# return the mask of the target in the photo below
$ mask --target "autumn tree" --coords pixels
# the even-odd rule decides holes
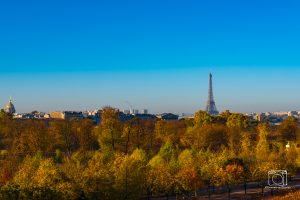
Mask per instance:
[[[201,110],[197,112],[196,112],[194,116],[194,125],[198,127],[201,127],[205,125],[210,124],[214,122],[214,117],[210,115],[205,111],[201,111]]]
[[[267,160],[270,153],[270,144],[268,138],[271,132],[270,126],[267,124],[259,124],[258,128],[257,126],[258,134],[258,139],[256,147],[256,158],[260,161],[262,161]]]
[[[238,157],[242,160],[243,164],[243,173],[242,177],[243,177],[244,186],[245,194],[247,193],[247,182],[252,178],[251,171],[251,170],[256,163],[255,150],[255,142],[253,139],[253,134],[248,132],[244,132],[241,134],[242,136],[240,143],[240,147]]]
[[[146,167],[147,161],[145,152],[137,148],[131,155],[121,155],[123,154],[116,155],[112,168],[114,176],[115,181],[113,186],[115,189],[117,195],[116,198],[119,199],[136,199],[140,197],[145,194],[146,188]]]
[[[149,161],[148,166],[147,183],[147,187],[148,193],[165,194],[167,198],[175,189],[175,174],[177,173],[178,169],[178,165],[176,160],[177,154],[177,152],[173,145],[171,141],[167,141],[160,149],[159,153],[156,155]]]
[[[278,131],[283,142],[292,141],[296,141],[297,137],[299,133],[299,125],[297,121],[297,118],[293,117],[288,117],[288,118],[284,120],[280,126],[279,125]]]
[[[147,176],[147,180],[146,180],[148,195],[157,194],[165,194],[168,198],[168,196],[174,189],[175,182],[174,181],[174,174],[172,174],[172,169],[169,162],[168,164],[165,159],[163,159],[160,155],[156,155],[149,161],[148,165]]]
[[[236,159],[229,159],[225,165],[224,168],[221,168],[218,173],[220,173],[220,177],[222,177],[220,180],[220,182],[227,186],[228,190],[228,196],[230,200],[230,197],[231,189],[232,185],[240,183],[243,179],[243,174],[244,170],[243,168],[243,164],[240,160]]]
[[[131,149],[132,148],[132,144],[130,143],[132,143],[131,139],[132,141],[133,129],[132,124],[133,123],[129,122],[125,124],[124,124],[122,132],[122,137],[121,135],[122,141],[124,141],[125,150],[125,154],[127,155]]]
[[[273,161],[270,159],[271,160],[267,160],[264,162],[256,162],[256,166],[255,164],[251,170],[252,178],[252,179],[260,182],[261,190],[262,194],[264,192],[264,188],[266,184],[266,182],[268,178],[268,172],[272,170],[280,168],[278,163]]]
[[[54,144],[54,148],[56,149],[60,149],[65,152],[70,156],[72,152],[76,151],[79,147],[79,140],[73,127],[74,123],[74,121],[54,121],[50,123],[49,131],[53,140],[55,141]]]
[[[26,157],[19,170],[12,181],[8,186],[8,190],[14,190],[14,185],[16,185],[18,189],[17,188],[18,195],[20,199],[54,199],[52,198],[67,199],[73,198],[77,195],[73,190],[69,181],[65,179],[64,175],[57,167],[54,163],[52,159],[44,159],[39,155],[32,157]]]
[[[181,128],[177,126],[179,122],[174,121],[170,121],[158,120],[155,125],[155,130],[154,130],[156,138],[160,143],[164,143],[170,140],[177,144],[179,144],[179,135],[177,131],[181,130],[179,129]]]
[[[197,169],[196,160],[197,162],[196,152],[190,149],[185,149],[179,154],[178,159],[178,167],[179,165],[178,171],[175,176],[176,186],[177,190],[180,192],[185,193],[189,193],[193,190],[196,197],[197,195],[197,191],[198,187],[202,186],[202,183],[200,177],[200,172],[198,168]]]
[[[210,199],[211,190],[211,186],[219,186],[223,184],[221,180],[223,175],[219,173],[220,169],[224,166],[228,159],[228,152],[226,151],[222,151],[217,153],[208,151],[200,151],[198,155],[197,154],[198,162],[201,163],[199,167],[201,178],[201,179],[206,185],[208,189],[208,195]]]
[[[101,113],[101,122],[100,126],[96,127],[96,134],[98,134],[100,143],[102,149],[108,149],[112,151],[114,151],[118,148],[120,149],[121,138],[122,130],[122,125],[119,119],[118,110],[115,109],[110,107],[104,107]]]
[[[222,125],[216,124],[212,125],[207,125],[199,129],[201,135],[200,137],[200,141],[201,141],[200,145],[203,149],[207,149],[208,148],[214,151],[220,150],[219,149],[220,147],[228,145],[227,134],[226,128]]]
[[[239,113],[230,113],[227,117],[226,121],[226,125],[228,129],[228,136],[229,146],[233,152],[234,151],[237,154],[240,148],[239,144],[242,137],[241,133],[244,132],[249,125],[250,119],[249,117]]]
[[[199,111],[195,113],[194,119],[194,123],[186,128],[186,131],[184,135],[181,140],[182,144],[187,147],[189,146],[194,148],[198,150],[203,149],[212,148],[213,150],[217,150],[223,145],[227,146],[228,144],[227,135],[227,131],[225,126],[217,120],[217,118],[208,114],[207,112],[203,111]]]
[[[17,137],[14,138],[13,144],[14,152],[16,152],[18,156],[19,155],[24,157],[27,155],[33,155],[37,152],[40,151],[44,153],[45,154],[49,152],[53,152],[54,150],[55,142],[54,137],[50,134],[44,121],[30,120],[26,121],[19,122],[19,128],[21,129],[16,129],[17,131]]]
[[[114,153],[110,151],[104,152],[97,151],[94,155],[88,162],[87,166],[83,170],[82,177],[77,177],[77,182],[80,186],[89,199],[95,199],[100,198],[106,200],[112,199],[116,199],[115,194],[116,196],[116,192],[113,187],[115,179],[112,167],[115,157]]]
[[[0,150],[9,148],[11,146],[11,142],[12,142],[14,136],[12,135],[13,129],[13,121],[11,116],[6,113],[1,109],[0,112]]]
[[[156,151],[160,146],[160,143],[156,140],[155,133],[155,120],[141,120],[139,125],[143,127],[143,132],[144,138],[143,136],[143,141],[142,145],[144,150],[146,151],[149,156],[153,156]]]
[[[93,134],[93,130],[94,126],[93,125],[93,121],[88,119],[85,119],[85,120],[74,122],[73,127],[73,129],[79,141],[80,150],[82,151],[86,151],[95,150],[98,148],[98,144],[96,136]]]

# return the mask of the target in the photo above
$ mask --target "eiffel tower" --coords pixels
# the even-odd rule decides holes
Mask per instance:
[[[208,97],[206,109],[206,112],[211,115],[218,115],[219,113],[216,107],[215,102],[213,96],[212,80],[212,75],[213,74],[209,73],[209,82]]]

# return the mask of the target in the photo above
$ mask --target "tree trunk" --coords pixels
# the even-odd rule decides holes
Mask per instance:
[[[129,140],[130,130],[127,134],[126,148],[126,151],[125,149],[126,152],[126,156],[128,153]],[[131,128],[131,127],[130,126],[130,128]]]
[[[195,191],[194,192],[196,198],[197,196],[197,184],[195,182],[195,188],[194,186]]]
[[[151,189],[150,191],[149,187],[147,187],[147,200],[150,200],[151,194]]]
[[[231,199],[230,195],[231,193],[231,189],[229,185],[228,187],[228,199],[230,200]]]
[[[128,189],[128,172],[127,163],[126,165],[125,178],[125,193],[126,191],[125,199],[127,199]]]
[[[265,184],[261,183],[261,191],[263,197],[264,195],[264,185]]]
[[[112,130],[111,133],[111,137],[112,149],[113,153],[115,149],[115,146],[114,141],[115,143],[114,138],[114,134]]]

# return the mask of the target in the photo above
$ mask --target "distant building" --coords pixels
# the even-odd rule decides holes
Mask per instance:
[[[264,113],[256,113],[256,116],[255,117],[257,121],[261,122],[265,122],[267,118],[266,114]]]
[[[34,115],[30,113],[25,113],[21,114],[14,114],[13,118],[16,119],[33,119],[34,117]]]
[[[53,112],[51,112],[50,115],[51,118],[56,119],[64,119],[64,115],[63,112],[57,111]]]
[[[146,120],[152,120],[156,119],[156,116],[151,114],[136,114],[135,117],[139,119]]]
[[[288,117],[289,113],[284,111],[280,112],[274,112],[271,114],[277,117],[283,118],[283,119]]]
[[[41,112],[34,112],[30,114],[34,115],[33,116],[33,118],[38,119],[44,119],[46,114],[47,113]]]
[[[44,117],[44,119],[48,119],[51,118],[50,114],[45,114]]]
[[[123,113],[126,114],[130,114],[130,110],[123,110]]]
[[[82,112],[69,111],[65,111],[63,112],[64,114],[64,119],[67,120],[81,120],[83,119],[83,115]]]
[[[159,119],[160,119],[168,121],[173,121],[178,120],[179,116],[171,113],[164,113],[157,116]]]
[[[298,117],[298,112],[296,111],[289,111],[288,114],[288,116],[293,116]]]
[[[134,115],[139,113],[139,110],[135,109],[130,109],[130,114]]]
[[[13,118],[16,119],[47,119],[47,115],[49,119],[49,115],[48,115],[43,112],[33,111],[35,112],[27,113],[14,113]]]
[[[83,116],[82,112],[69,111],[65,111],[61,112],[62,111],[57,111],[55,112],[51,112],[50,117],[51,115],[51,118],[55,119],[72,120],[82,120],[83,118]]]
[[[87,118],[89,113],[88,111],[84,111],[82,112],[83,118]]]
[[[141,112],[141,114],[148,114],[148,110],[146,109],[142,109]]]
[[[194,118],[194,115],[189,113],[182,113],[179,117],[179,119],[190,119]]]
[[[134,118],[134,115],[130,114],[126,114],[122,112],[119,112],[118,114],[120,122],[121,121],[126,121],[130,120]]]
[[[92,119],[90,120],[94,121],[95,124],[99,125],[101,120],[101,117],[100,110],[96,110],[94,111],[88,111],[88,114],[86,118],[88,119]]]
[[[12,114],[16,112],[15,108],[12,102],[12,98],[10,96],[10,99],[8,103],[9,104],[7,104],[5,109],[6,113],[8,113]]]

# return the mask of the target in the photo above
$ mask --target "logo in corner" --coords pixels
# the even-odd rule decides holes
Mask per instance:
[[[287,181],[288,175],[287,170],[272,170],[268,172],[268,185],[271,187],[286,187],[287,185]]]

